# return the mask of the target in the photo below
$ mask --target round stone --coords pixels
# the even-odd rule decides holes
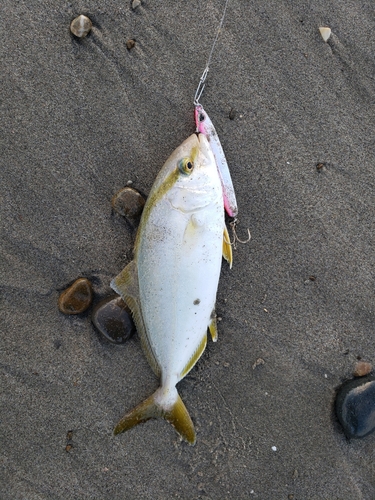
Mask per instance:
[[[74,35],[79,38],[83,38],[89,33],[92,28],[92,24],[91,20],[87,17],[83,15],[81,15],[73,19],[73,20],[70,25],[70,29],[73,34]]]
[[[344,382],[337,393],[335,405],[336,414],[343,428],[345,433],[348,438],[361,438],[366,436],[375,430],[375,375],[367,375],[369,376],[354,379]]]
[[[93,297],[92,287],[90,281],[86,278],[78,278],[74,283],[63,292],[61,294],[59,298],[58,305],[60,311],[65,314],[79,314],[83,312],[88,309],[91,304]]]
[[[125,343],[135,332],[135,327],[131,315],[131,313],[125,302],[118,296],[111,296],[98,303],[94,309],[92,317],[92,321],[95,326],[104,337],[111,342],[117,344]]]
[[[125,187],[116,193],[112,199],[112,206],[115,211],[119,214],[128,218],[133,219],[141,215],[145,202],[144,198],[142,196],[139,192],[134,189],[130,187]]]

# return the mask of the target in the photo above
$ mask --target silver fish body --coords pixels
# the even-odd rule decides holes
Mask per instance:
[[[162,417],[171,422],[182,437],[192,444],[195,442],[195,430],[189,415],[177,392],[176,385],[193,367],[206,347],[208,327],[214,340],[217,336],[215,315],[214,311],[222,258],[222,253],[231,262],[231,251],[224,221],[224,207],[222,187],[214,156],[207,138],[202,134],[193,134],[174,151],[163,167],[156,179],[145,206],[136,239],[134,259],[111,283],[112,288],[121,295],[132,311],[144,351],[153,370],[160,377],[161,385],[155,393],[124,417],[115,428],[115,433],[122,432],[149,418]]]

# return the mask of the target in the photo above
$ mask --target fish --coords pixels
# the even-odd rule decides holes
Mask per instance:
[[[172,424],[181,437],[190,444],[196,444],[196,434],[192,420],[176,388],[177,383],[189,373],[206,349],[208,330],[213,341],[217,341],[217,330],[215,306],[222,256],[232,265],[232,251],[224,218],[223,190],[211,145],[204,134],[194,133],[179,146],[167,160],[156,178],[144,207],[134,246],[134,258],[111,283],[112,289],[121,296],[131,310],[145,355],[153,371],[160,380],[160,387],[148,398],[124,416],[115,427],[114,433],[118,434],[152,418],[163,418]]]
[[[238,208],[234,189],[228,165],[220,140],[214,126],[207,113],[201,104],[197,102],[194,113],[195,115],[196,130],[206,136],[209,142],[214,155],[221,181],[223,190],[224,202],[224,206],[226,211],[229,216],[235,218],[238,213]]]

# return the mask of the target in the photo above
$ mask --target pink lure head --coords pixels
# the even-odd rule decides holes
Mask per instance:
[[[205,113],[203,109],[202,105],[198,104],[195,105],[194,116],[195,114],[196,131],[203,134],[207,136],[207,133],[205,125]]]

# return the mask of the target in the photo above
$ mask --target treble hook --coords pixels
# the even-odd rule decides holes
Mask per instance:
[[[251,234],[249,228],[247,228],[248,236],[249,237],[245,240],[241,240],[238,236],[236,231],[236,227],[239,221],[236,217],[231,223],[230,221],[230,226],[232,231],[233,237],[233,241],[230,242],[231,246],[235,249],[236,249],[236,242],[238,242],[242,244],[244,244],[248,243],[251,239]]]

